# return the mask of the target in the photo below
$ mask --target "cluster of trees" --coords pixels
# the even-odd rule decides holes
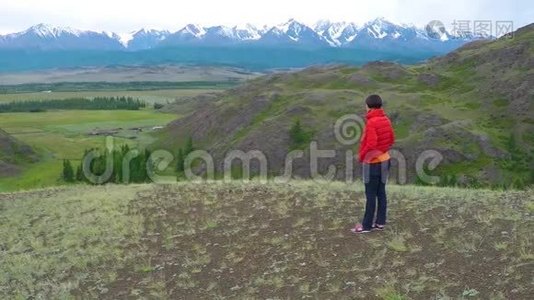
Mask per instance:
[[[124,97],[96,97],[92,99],[82,98],[72,98],[61,100],[43,100],[21,101],[16,101],[0,104],[0,113],[19,112],[42,112],[51,109],[70,109],[93,110],[138,110],[145,107],[146,103],[137,99],[122,96]]]
[[[100,184],[109,183],[127,183],[131,182],[135,183],[148,182],[150,179],[147,172],[147,164],[150,158],[151,152],[147,149],[139,151],[137,155],[132,155],[132,151],[128,145],[122,145],[119,150],[107,151],[101,151],[98,149],[89,149],[85,150],[81,162],[75,170],[70,160],[64,160],[63,164],[62,177],[65,182],[90,182],[84,175],[82,164],[85,157],[92,151],[96,151],[99,155],[92,160],[90,166],[91,173],[98,176],[105,173],[108,159],[111,159],[113,166],[113,170],[108,179]],[[461,184],[455,174],[433,174],[439,175],[440,181],[435,185],[440,186],[466,186],[474,188],[487,187],[499,189],[506,189],[511,188],[518,189],[522,189],[530,185],[534,184],[534,169],[530,169],[528,178],[523,179],[517,178],[511,182],[492,185],[480,183],[475,177],[469,177],[466,184]],[[192,137],[189,137],[183,147],[179,148],[175,157],[176,164],[175,171],[179,180],[184,177],[185,160],[188,155],[195,150]],[[312,133],[304,130],[297,119],[289,131],[293,148],[298,147],[304,147],[311,139]],[[126,166],[129,168],[128,179],[124,177],[123,163],[125,160],[129,162]],[[418,177],[414,183],[418,185],[429,185]],[[513,164],[517,164],[516,160],[511,160]],[[528,168],[523,164],[519,168]]]
[[[507,152],[511,155],[509,158],[501,161],[501,165],[506,169],[515,173],[527,172],[530,171],[529,165],[529,161],[530,156],[518,145],[514,134],[512,133],[508,139],[507,139],[505,144]]]
[[[503,182],[495,183],[482,182],[477,176],[468,175],[461,183],[455,174],[445,174],[437,172],[434,172],[433,176],[439,176],[440,180],[436,185],[441,186],[455,186],[475,188],[488,188],[504,190],[513,189],[524,189],[530,186],[534,186],[534,169],[531,168],[532,164],[533,156],[522,149],[522,147],[517,143],[515,135],[512,133],[504,142],[505,149],[509,154],[509,156],[505,158],[497,160],[501,167],[508,173],[514,175],[504,176]],[[415,183],[418,185],[429,185],[417,177]],[[427,173],[432,173],[427,171]]]
[[[511,133],[509,137],[505,142],[506,149],[510,156],[506,159],[500,161],[502,167],[511,173],[516,174],[522,174],[522,176],[517,177],[509,182],[507,186],[513,186],[511,187],[522,189],[530,185],[534,185],[534,170],[531,169],[531,160],[533,159],[532,155],[523,150],[523,148],[518,144],[514,133]]]
[[[148,149],[135,153],[138,155],[133,155],[135,152],[131,150],[128,145],[122,145],[120,149],[111,151],[95,149],[86,149],[80,163],[77,167],[75,172],[72,164],[70,160],[64,160],[62,174],[62,179],[67,182],[83,182],[96,184],[115,183],[137,183],[148,182],[149,178],[147,170],[147,166],[151,153]],[[99,182],[91,182],[85,175],[83,171],[83,165],[84,159],[89,153],[95,151],[96,155],[88,167],[95,176],[100,176],[105,174],[108,165],[108,161],[111,161],[112,170],[110,176],[106,177],[105,181]],[[123,163],[124,161],[128,162],[124,167]],[[123,170],[125,166],[129,170]]]
[[[83,182],[95,184],[116,183],[141,183],[150,181],[149,173],[147,171],[147,167],[150,163],[151,150],[146,149],[139,151],[131,148],[127,145],[123,145],[118,149],[112,151],[96,149],[86,149],[82,157],[80,164],[75,168],[70,160],[64,160],[61,178],[66,182],[72,183],[75,182]],[[184,166],[187,155],[194,151],[193,139],[189,137],[185,144],[185,146],[179,149],[175,158],[177,178],[180,179],[184,176]],[[94,182],[85,176],[83,169],[84,159],[92,152],[95,154],[89,165],[90,173],[96,176],[100,176],[105,174],[108,165],[112,166],[112,172],[103,182]]]

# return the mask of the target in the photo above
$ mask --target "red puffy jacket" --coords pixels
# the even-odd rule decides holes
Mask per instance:
[[[395,140],[394,132],[390,121],[382,109],[370,109],[366,116],[367,121],[361,140],[359,152],[359,161],[366,163],[374,163],[383,161],[389,159],[388,151],[389,151]]]

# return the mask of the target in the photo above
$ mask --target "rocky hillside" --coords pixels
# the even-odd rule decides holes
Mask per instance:
[[[385,108],[393,121],[398,140],[395,148],[405,155],[408,165],[408,181],[417,181],[414,164],[418,156],[425,150],[438,150],[445,159],[434,172],[462,184],[492,183],[525,184],[534,179],[531,171],[534,167],[534,98],[534,24],[517,30],[512,37],[504,37],[495,41],[471,43],[445,56],[434,59],[424,64],[410,66],[381,62],[370,63],[360,68],[348,66],[318,66],[295,72],[277,73],[252,80],[243,85],[220,94],[205,95],[189,99],[180,99],[165,109],[184,113],[183,107],[190,111],[192,102],[198,104],[192,112],[168,125],[156,145],[175,150],[191,135],[198,146],[213,153],[220,171],[226,151],[237,149],[247,150],[258,149],[267,154],[270,174],[279,174],[283,169],[285,156],[293,148],[289,130],[297,118],[318,144],[320,149],[337,149],[336,158],[320,160],[319,168],[323,173],[331,162],[338,166],[337,177],[344,178],[345,149],[357,149],[357,146],[343,146],[335,140],[334,124],[338,118],[346,114],[364,115],[364,99],[368,94],[379,93],[385,101]],[[302,158],[295,161],[294,175],[309,177],[309,160]],[[356,167],[353,174],[360,174]]]
[[[16,175],[21,169],[20,164],[28,162],[36,161],[37,157],[35,153],[30,146],[24,144],[18,141],[4,131],[0,129],[0,177],[5,176],[9,176]]]

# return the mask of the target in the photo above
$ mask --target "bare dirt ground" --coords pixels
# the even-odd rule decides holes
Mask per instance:
[[[66,200],[60,207],[74,212],[59,218],[53,209],[32,213],[25,210],[26,219],[40,215],[29,228],[10,228],[18,233],[0,242],[7,265],[0,282],[0,295],[58,296],[58,290],[42,288],[42,280],[69,287],[63,291],[67,297],[119,299],[130,298],[202,299],[241,298],[302,299],[528,299],[534,292],[532,276],[534,269],[533,229],[534,191],[499,191],[403,186],[390,186],[389,191],[390,202],[389,221],[385,231],[354,236],[349,230],[362,213],[364,199],[361,184],[325,183],[300,181],[284,184],[247,182],[158,185],[91,187],[77,187],[59,190],[0,195],[3,224],[18,216],[13,205],[39,197],[40,206]],[[50,227],[45,235],[60,235],[54,230],[69,231],[69,226],[84,226],[75,238],[85,242],[63,247],[68,234],[64,232],[52,247],[59,250],[48,255],[68,257],[69,251],[90,257],[86,264],[41,271],[11,265],[22,240],[21,236],[44,219],[51,223],[61,221],[62,226]],[[32,280],[24,283],[19,277],[21,272],[33,274]],[[25,253],[31,256],[35,251],[29,247]],[[66,272],[70,276],[59,276],[54,273]],[[86,230],[98,233],[91,235]]]

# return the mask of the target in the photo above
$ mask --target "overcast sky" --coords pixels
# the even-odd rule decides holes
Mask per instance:
[[[115,1],[107,0],[0,0],[0,34],[23,30],[37,23],[45,23],[82,29],[113,31],[123,33],[142,28],[166,29],[174,31],[189,23],[205,25],[241,25],[247,23],[258,25],[275,25],[292,18],[310,25],[321,19],[328,19],[334,21],[352,21],[360,24],[377,17],[383,17],[392,21],[423,26],[432,20],[440,20],[448,27],[456,20],[490,20],[494,22],[502,20],[514,22],[514,29],[534,22],[534,0],[528,0],[369,0],[332,0],[312,1],[270,0],[253,1],[241,0],[148,0]]]

